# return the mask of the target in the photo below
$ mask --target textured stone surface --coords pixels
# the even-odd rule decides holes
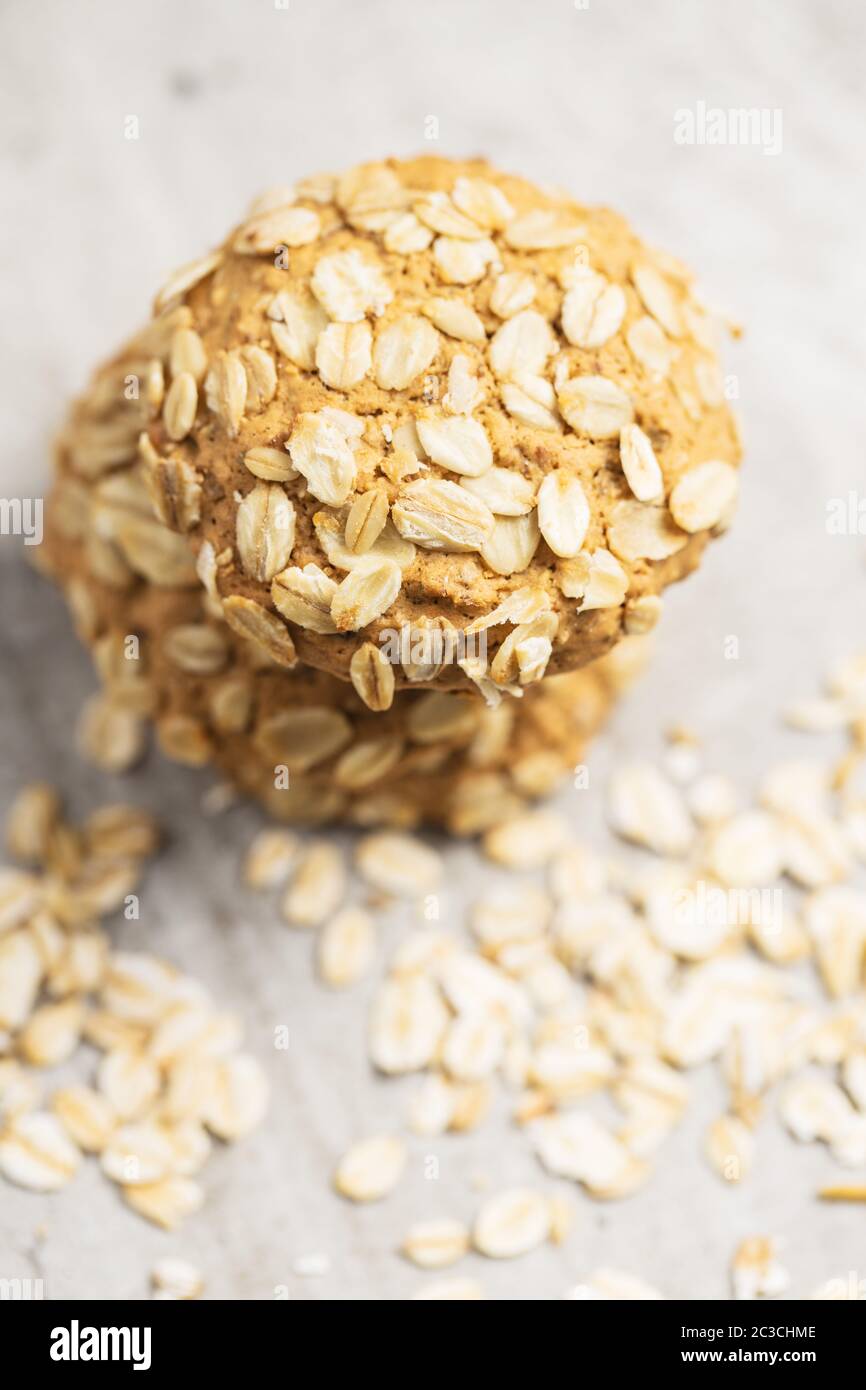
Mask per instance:
[[[120,339],[147,312],[146,289],[236,214],[239,198],[315,165],[338,168],[374,149],[418,150],[428,114],[438,112],[443,150],[489,152],[499,164],[587,190],[593,200],[624,208],[650,239],[687,255],[715,295],[747,319],[748,333],[735,355],[746,456],[738,523],[700,574],[671,594],[654,664],[592,754],[592,782],[599,787],[613,755],[655,750],[661,725],[681,719],[708,733],[708,762],[749,782],[761,762],[812,748],[778,727],[774,712],[794,693],[812,693],[829,660],[863,639],[864,540],[825,534],[826,501],[863,485],[857,356],[861,322],[850,287],[861,227],[846,211],[863,201],[863,119],[858,72],[863,20],[852,3],[794,4],[765,15],[751,3],[555,5],[529,20],[525,3],[443,4],[417,18],[396,2],[366,5],[363,26],[341,5],[291,6],[287,12],[227,3],[154,4],[146,30],[136,7],[99,0],[87,14],[8,5],[0,22],[5,58],[3,164],[14,171],[16,216],[0,226],[5,263],[3,318],[17,333],[4,378],[3,494],[39,489],[48,477],[46,439],[106,343]],[[57,594],[34,576],[3,572],[1,744],[4,805],[21,781],[42,775],[60,783],[79,812],[119,795],[166,810],[175,842],[143,887],[146,920],[120,928],[121,940],[172,956],[247,1017],[250,1047],[267,1061],[276,1096],[271,1119],[251,1140],[215,1157],[206,1172],[207,1207],[173,1239],[127,1213],[91,1164],[56,1199],[0,1188],[3,1276],[44,1275],[50,1296],[141,1297],[152,1262],[169,1251],[195,1260],[215,1295],[257,1299],[288,1283],[293,1298],[401,1298],[426,1280],[391,1253],[414,1220],[446,1213],[468,1219],[479,1204],[469,1179],[485,1171],[496,1186],[542,1181],[524,1143],[500,1124],[444,1146],[440,1182],[425,1183],[419,1168],[378,1211],[339,1205],[324,1180],[333,1161],[358,1134],[387,1127],[400,1112],[405,1092],[369,1080],[360,1042],[369,990],[333,998],[314,985],[309,938],[289,933],[267,901],[238,892],[237,861],[261,819],[250,806],[192,828],[206,776],[160,761],[115,782],[82,765],[71,745],[73,715],[96,684]],[[810,1194],[834,1170],[817,1148],[795,1147],[768,1123],[754,1173],[738,1192],[725,1191],[699,1157],[700,1136],[720,1097],[707,1097],[669,1147],[654,1182],[631,1202],[601,1207],[579,1198],[576,1227],[565,1248],[546,1247],[514,1265],[470,1258],[463,1267],[495,1297],[555,1297],[600,1264],[622,1266],[671,1294],[724,1297],[726,1264],[740,1238],[762,1231],[781,1237],[795,1297],[863,1265],[860,1226],[846,1206],[818,1206]],[[700,101],[749,106],[769,102],[784,109],[784,149],[777,159],[750,148],[679,148],[672,143],[673,109]],[[452,900],[485,875],[470,848],[448,851]],[[562,803],[582,834],[605,844],[592,796],[572,792]],[[316,1250],[330,1254],[333,1272],[322,1280],[292,1279],[291,1259]],[[295,1043],[288,1056],[270,1047],[275,1023],[288,1023]],[[121,123],[130,110],[141,116],[142,140],[125,143]],[[724,660],[723,641],[738,636],[740,660]],[[37,187],[57,200],[50,219]]]

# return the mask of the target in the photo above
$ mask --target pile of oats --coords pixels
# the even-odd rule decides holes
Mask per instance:
[[[215,1139],[228,1143],[246,1136],[262,1119],[268,1103],[268,1084],[257,1060],[239,1051],[243,1029],[237,1017],[216,1007],[203,986],[158,956],[115,949],[101,920],[118,912],[137,916],[137,889],[145,862],[156,851],[160,832],[151,814],[126,804],[103,807],[77,826],[66,821],[57,792],[42,783],[25,787],[14,803],[7,822],[7,848],[20,866],[0,869],[0,1175],[32,1191],[53,1192],[69,1185],[86,1155],[93,1155],[134,1212],[170,1231],[201,1207],[205,1194],[199,1178]],[[87,1044],[102,1053],[91,1082],[66,1084],[45,1095],[44,1074],[75,1057]],[[162,1297],[197,1297],[200,1282],[187,1267],[168,1262],[153,1275]]]
[[[476,1129],[492,1110],[498,1092],[509,1094],[512,1116],[545,1172],[603,1201],[627,1198],[651,1179],[655,1163],[713,1066],[724,1081],[727,1103],[707,1128],[702,1156],[724,1185],[748,1182],[761,1117],[773,1112],[796,1142],[824,1144],[834,1163],[855,1173],[815,1194],[827,1200],[866,1200],[866,1054],[866,655],[839,664],[829,677],[827,696],[794,705],[788,717],[799,729],[848,730],[850,749],[835,762],[801,756],[766,769],[751,804],[725,775],[705,770],[700,740],[687,730],[672,730],[663,764],[628,763],[613,771],[606,792],[611,830],[644,854],[606,855],[575,839],[567,822],[553,811],[533,811],[488,831],[482,843],[486,855],[509,874],[473,904],[462,926],[440,925],[435,911],[401,937],[372,1001],[368,1037],[369,1060],[381,1077],[417,1076],[401,1126],[408,1134],[427,1137]],[[411,836],[387,832],[361,838],[354,853],[354,870],[373,897],[365,908],[346,906],[347,866],[331,879],[331,913],[322,911],[319,958],[323,981],[341,987],[372,971],[376,954],[375,903],[395,897],[435,906],[445,867],[435,850]],[[561,1198],[532,1188],[499,1192],[482,1203],[471,1228],[446,1212],[407,1231],[401,1254],[422,1269],[445,1269],[473,1250],[491,1258],[512,1258],[568,1233],[568,1211]],[[337,1193],[358,1203],[383,1199],[398,1185],[409,1163],[409,1144],[396,1125],[393,1132],[363,1137],[339,1160],[333,1179]],[[285,903],[306,890],[307,865],[323,851],[266,832],[251,848],[245,877],[258,888],[287,883]],[[736,1298],[778,1295],[790,1283],[769,1236],[746,1240],[732,1256],[731,1287]],[[629,1275],[602,1269],[566,1298],[650,1298],[663,1296]],[[417,1297],[474,1298],[484,1296],[473,1280],[440,1281]],[[814,1297],[847,1297],[830,1283]]]

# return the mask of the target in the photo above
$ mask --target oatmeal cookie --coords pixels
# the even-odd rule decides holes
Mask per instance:
[[[73,412],[58,452],[67,497],[86,484],[101,493],[100,524],[91,546],[95,571],[125,567],[154,586],[200,585],[233,626],[261,636],[268,651],[350,682],[361,653],[419,631],[442,660],[390,659],[397,685],[518,693],[547,674],[574,670],[594,660],[657,612],[656,595],[694,568],[708,539],[725,528],[735,503],[739,446],[716,355],[716,327],[682,263],[643,244],[616,212],[588,207],[472,160],[433,158],[365,164],[341,176],[319,175],[265,195],[217,250],[177,272],[157,295],[151,324],[100,370]],[[155,527],[151,506],[172,534]]]
[[[289,670],[256,642],[228,625],[200,587],[158,585],[111,568],[111,562],[94,565],[92,530],[69,507],[57,508],[50,506],[41,566],[62,584],[80,635],[91,651],[105,690],[87,706],[80,730],[85,752],[109,770],[120,770],[144,754],[148,724],[153,723],[158,745],[167,756],[192,766],[216,765],[240,790],[261,800],[276,818],[309,825],[340,819],[361,825],[437,823],[458,834],[473,835],[518,813],[531,800],[552,792],[582,761],[586,742],[601,726],[619,690],[630,681],[643,661],[642,639],[634,637],[579,672],[552,677],[520,698],[489,707],[477,691],[395,690],[391,667],[375,658],[357,664],[350,683],[299,663]]]

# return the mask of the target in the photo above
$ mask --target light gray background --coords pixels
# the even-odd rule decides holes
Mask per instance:
[[[854,0],[757,4],[752,0],[592,0],[585,11],[564,0],[293,1],[282,11],[267,0],[89,0],[45,6],[7,0],[0,22],[0,141],[5,207],[0,223],[0,317],[4,330],[0,492],[37,497],[47,482],[47,445],[69,394],[83,385],[93,362],[147,314],[151,293],[167,271],[212,245],[262,187],[391,152],[487,153],[503,167],[571,187],[583,200],[616,205],[648,239],[688,258],[710,297],[743,318],[748,330],[726,365],[738,377],[746,459],[741,510],[733,531],[667,605],[655,664],[592,754],[594,787],[616,755],[660,747],[660,729],[682,719],[706,733],[710,761],[749,782],[769,756],[800,751],[799,736],[779,730],[775,713],[791,693],[811,693],[828,661],[863,642],[864,538],[826,535],[827,500],[863,487],[863,11]],[[175,839],[143,891],[144,920],[118,935],[177,959],[248,1018],[250,1045],[268,1065],[276,1093],[269,1121],[252,1140],[219,1154],[205,1170],[206,1210],[172,1238],[129,1215],[90,1163],[66,1192],[51,1200],[0,1187],[0,1276],[43,1274],[50,1296],[141,1297],[152,1259],[173,1250],[201,1263],[212,1295],[261,1299],[288,1283],[293,1298],[403,1298],[425,1280],[392,1253],[410,1220],[425,1214],[470,1215],[479,1200],[470,1182],[543,1181],[520,1136],[502,1125],[434,1145],[443,1169],[438,1183],[421,1176],[422,1142],[404,1186],[381,1208],[356,1211],[331,1197],[326,1181],[335,1156],[350,1139],[398,1120],[407,1088],[368,1077],[361,1045],[368,989],[332,998],[313,983],[310,940],[281,926],[271,905],[236,890],[237,859],[261,818],[247,806],[202,824],[197,806],[209,779],[152,759],[141,773],[114,782],[82,766],[72,749],[72,719],[94,681],[56,597],[22,566],[17,541],[4,538],[1,749],[4,796],[37,774],[59,782],[78,813],[119,794],[161,808]],[[719,1101],[709,1082],[692,1119],[663,1154],[651,1186],[630,1202],[600,1208],[578,1197],[578,1219],[569,1243],[508,1266],[471,1259],[458,1270],[481,1278],[491,1297],[554,1298],[601,1263],[620,1265],[676,1296],[725,1297],[727,1261],[738,1238],[758,1231],[780,1236],[796,1296],[865,1264],[861,1211],[818,1206],[810,1194],[834,1170],[819,1150],[793,1147],[766,1118],[755,1171],[741,1190],[726,1191],[698,1157],[700,1133]],[[673,141],[674,111],[697,104],[782,109],[783,150],[774,158],[753,147],[679,147]],[[562,802],[581,833],[604,845],[596,802],[576,793]],[[315,1250],[331,1256],[332,1273],[312,1282],[291,1277],[292,1259]],[[452,911],[476,861],[466,847],[453,849]],[[287,1022],[294,1042],[288,1055],[272,1051],[272,1028]],[[439,118],[439,143],[425,143],[425,117]],[[723,639],[738,636],[740,660],[724,660]],[[140,118],[140,140],[124,140],[126,116]]]

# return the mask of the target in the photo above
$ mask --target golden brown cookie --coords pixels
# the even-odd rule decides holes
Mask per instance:
[[[682,264],[645,246],[615,212],[583,206],[477,162],[425,158],[363,165],[338,178],[323,174],[265,196],[218,250],[178,272],[157,297],[153,322],[100,371],[76,407],[59,449],[66,507],[85,481],[99,496],[98,525],[89,542],[94,573],[115,583],[127,571],[160,587],[202,584],[236,630],[259,635],[268,651],[349,680],[362,648],[385,648],[397,684],[519,692],[545,675],[580,668],[647,623],[655,594],[696,566],[705,541],[727,524],[736,494],[739,444],[722,389],[712,321]],[[149,502],[176,535],[157,529]]]
[[[312,824],[338,819],[365,825],[435,823],[461,834],[474,834],[519,812],[529,800],[549,794],[581,761],[586,741],[602,724],[618,690],[628,683],[642,662],[641,639],[631,638],[582,671],[549,678],[520,698],[489,707],[478,693],[425,690],[388,691],[374,711],[351,683],[299,664],[291,671],[269,659],[261,648],[225,624],[199,587],[171,588],[136,579],[120,584],[94,574],[91,538],[83,529],[72,535],[68,510],[59,529],[57,508],[51,506],[42,562],[64,588],[80,634],[91,650],[106,691],[86,710],[83,731],[87,751],[110,769],[121,767],[144,751],[144,723],[153,719],[160,748],[170,757],[191,765],[216,764],[242,791],[259,798],[279,820]]]

